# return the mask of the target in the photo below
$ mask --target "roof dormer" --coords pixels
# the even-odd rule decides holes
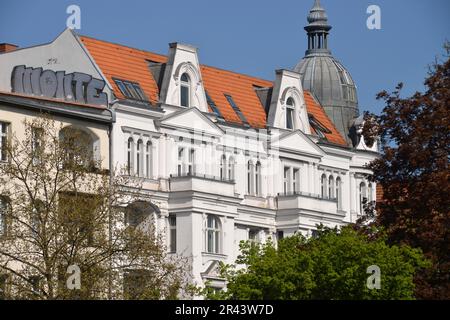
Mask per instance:
[[[204,112],[208,112],[207,102],[196,48],[192,46],[178,43],[171,43],[168,57],[168,61],[165,67],[164,74],[162,81],[160,96],[160,102],[166,104],[179,106],[188,108],[195,107]]]
[[[307,134],[311,133],[302,87],[300,85],[300,74],[286,70],[276,70],[276,78],[273,89],[268,117],[268,125],[274,127],[290,130],[300,130]]]

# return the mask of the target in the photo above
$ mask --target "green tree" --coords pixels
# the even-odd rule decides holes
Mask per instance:
[[[420,251],[406,246],[388,246],[381,237],[375,240],[371,240],[365,235],[356,231],[350,227],[345,227],[339,230],[320,227],[317,237],[307,239],[300,234],[280,240],[277,249],[272,242],[261,245],[257,245],[246,242],[241,244],[242,253],[236,263],[247,266],[239,269],[235,266],[223,266],[222,275],[227,281],[227,291],[215,294],[206,295],[210,298],[235,299],[279,299],[283,300],[316,299],[413,299],[414,286],[413,279],[415,272],[419,269],[427,265]],[[373,265],[379,266],[381,273],[381,289],[368,289],[367,280],[371,274],[367,274],[367,268]]]

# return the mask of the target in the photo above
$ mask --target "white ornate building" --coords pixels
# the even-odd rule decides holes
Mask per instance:
[[[200,64],[197,48],[189,45],[171,42],[166,56],[78,35],[68,29],[50,43],[22,49],[9,45],[0,46],[0,98],[40,97],[40,101],[65,101],[111,111],[112,117],[108,146],[92,146],[95,153],[108,149],[108,155],[96,155],[110,161],[110,168],[127,165],[130,173],[144,180],[143,198],[157,217],[159,231],[165,232],[169,251],[191,258],[194,278],[199,284],[209,279],[216,288],[224,285],[214,272],[217,261],[233,263],[238,255],[238,245],[241,240],[264,241],[270,237],[275,240],[299,232],[311,236],[318,225],[339,226],[354,222],[361,213],[362,199],[375,200],[375,185],[367,181],[366,175],[371,174],[364,166],[377,156],[377,145],[367,147],[358,132],[356,89],[349,74],[332,56],[327,47],[328,27],[325,14],[317,0],[308,18],[309,47],[306,56],[295,69],[301,73],[288,70],[276,70],[273,82]],[[14,131],[14,124],[1,107],[0,100],[0,126],[2,137]]]

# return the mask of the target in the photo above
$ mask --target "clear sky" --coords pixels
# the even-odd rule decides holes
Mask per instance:
[[[66,26],[67,14],[66,9],[71,3],[81,7],[81,29],[78,33],[159,53],[167,53],[169,42],[182,42],[198,46],[201,63],[256,76],[270,80],[274,80],[274,70],[281,68],[292,69],[303,56],[307,45],[307,39],[303,28],[306,24],[306,17],[313,4],[314,0],[173,0],[161,1],[114,0],[110,1],[42,0],[31,1],[19,0],[0,0],[0,42],[6,42],[25,47],[52,41]],[[445,40],[450,40],[450,0],[321,0],[322,5],[327,11],[332,28],[329,45],[333,54],[348,68],[358,87],[360,109],[380,112],[381,104],[375,100],[376,93],[383,89],[391,90],[400,81],[405,82],[405,94],[410,94],[416,90],[422,90],[428,66],[438,54],[443,53],[442,47]],[[381,30],[369,30],[365,24],[369,14],[365,13],[370,4],[378,5],[381,9]]]

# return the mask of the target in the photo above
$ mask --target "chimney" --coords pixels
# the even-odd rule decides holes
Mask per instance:
[[[14,51],[18,48],[18,46],[13,44],[5,43],[0,43],[0,54],[9,52]]]

